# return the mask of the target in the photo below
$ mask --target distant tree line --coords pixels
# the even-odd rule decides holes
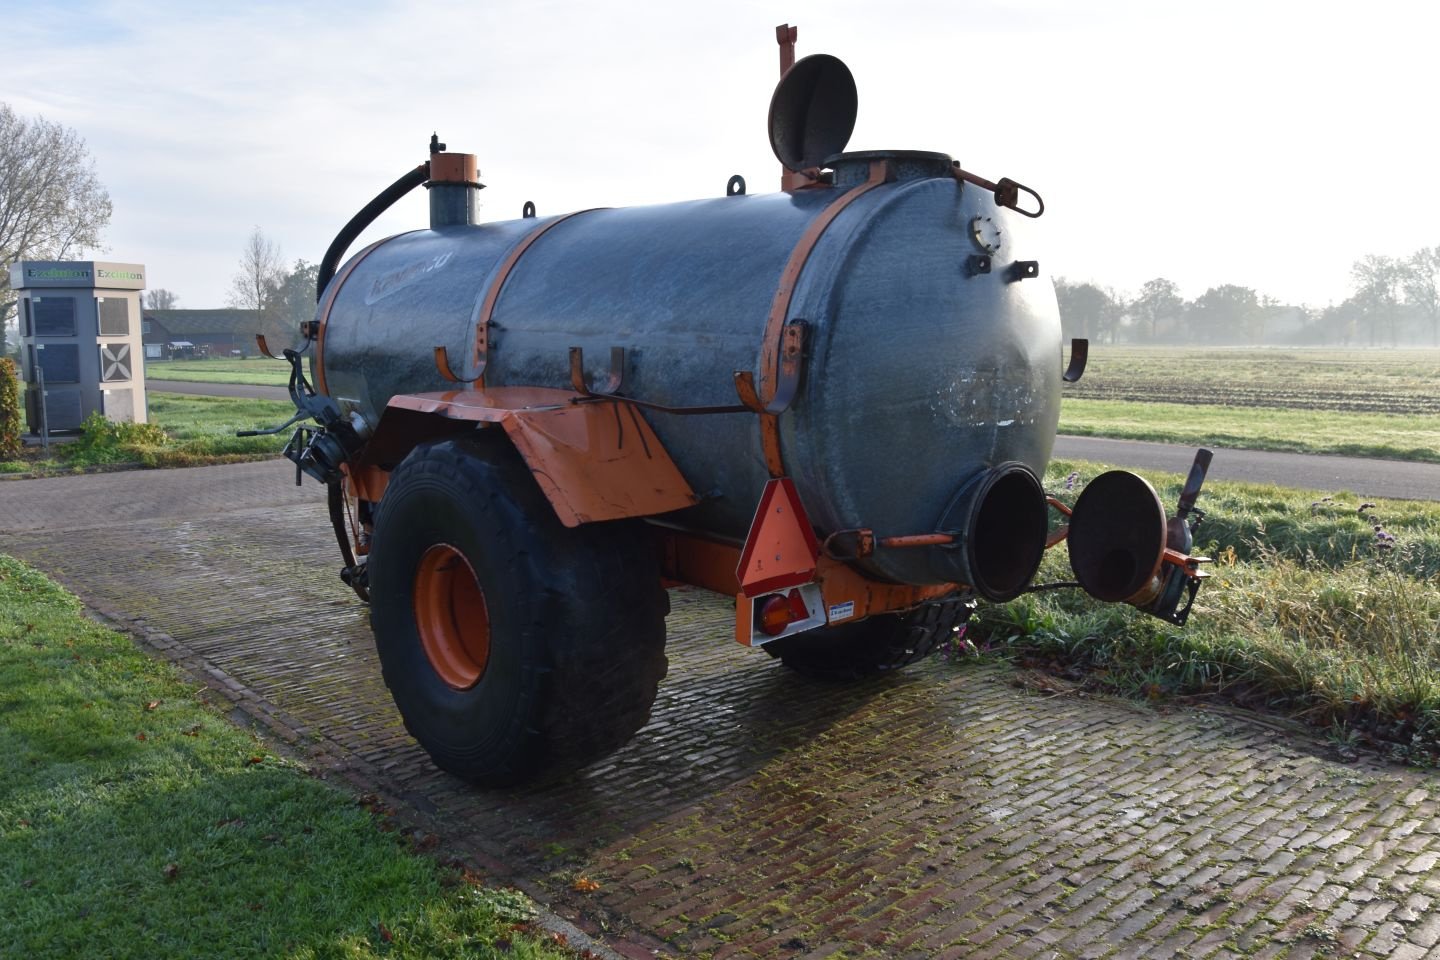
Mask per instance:
[[[1440,247],[1421,248],[1406,258],[1370,254],[1356,261],[1351,269],[1351,293],[1343,302],[1322,307],[1284,303],[1248,287],[1226,284],[1210,288],[1192,300],[1183,299],[1175,282],[1164,278],[1151,279],[1134,295],[1094,283],[1055,278],[1064,335],[1104,342],[1308,345],[1327,344],[1375,346],[1440,345]]]

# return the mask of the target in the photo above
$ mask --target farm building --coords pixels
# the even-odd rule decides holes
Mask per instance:
[[[203,357],[251,356],[256,354],[255,334],[263,332],[274,344],[288,343],[287,337],[280,332],[276,323],[262,320],[259,311],[240,309],[145,309],[142,318],[142,339],[147,360],[185,359]]]

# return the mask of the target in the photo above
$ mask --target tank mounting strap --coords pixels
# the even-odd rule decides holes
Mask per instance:
[[[436,346],[436,364],[442,375],[451,382],[478,383],[481,388],[485,386],[485,373],[488,362],[490,324],[500,295],[511,273],[525,252],[543,235],[561,223],[599,208],[590,208],[554,218],[528,233],[509,253],[501,264],[494,280],[488,289],[477,314],[475,338],[472,357],[473,371],[471,377],[463,378],[454,374],[447,357],[442,364],[443,347]]]
[[[747,386],[760,407],[762,448],[768,469],[773,478],[784,475],[784,464],[779,441],[778,415],[788,408],[798,386],[798,368],[801,355],[796,343],[803,337],[803,327],[796,329],[787,319],[798,281],[811,254],[826,230],[844,209],[865,194],[889,181],[891,173],[885,160],[875,160],[870,163],[868,179],[831,202],[810,224],[793,249],[782,273],[766,324],[759,360],[759,390],[754,390],[753,381],[741,384],[749,375],[744,371],[736,373],[737,388],[748,407],[752,398],[745,395]]]

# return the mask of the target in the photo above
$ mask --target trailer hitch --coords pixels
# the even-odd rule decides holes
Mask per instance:
[[[237,432],[238,437],[276,435],[308,419],[318,424],[318,428],[303,424],[294,430],[282,451],[286,457],[296,464],[296,486],[300,485],[304,473],[326,485],[338,483],[343,477],[339,467],[357,452],[370,430],[358,413],[346,416],[332,398],[315,390],[306,377],[303,368],[303,355],[308,346],[297,350],[287,347],[278,358],[271,352],[263,335],[257,335],[256,343],[263,354],[274,359],[283,359],[292,366],[287,390],[298,411],[289,420],[273,428]]]
[[[263,335],[257,335],[256,342],[262,354],[273,359],[283,359],[292,366],[287,390],[298,411],[293,417],[276,427],[262,430],[237,431],[237,437],[276,435],[308,418],[316,422],[318,427],[302,424],[296,427],[281,452],[296,465],[296,486],[301,485],[303,475],[308,474],[326,486],[328,512],[345,565],[339,575],[362,601],[368,602],[368,566],[357,561],[346,527],[344,477],[339,467],[356,453],[370,431],[357,412],[347,418],[332,398],[315,390],[306,377],[303,368],[303,355],[309,344],[300,349],[286,348],[278,358],[271,352]]]

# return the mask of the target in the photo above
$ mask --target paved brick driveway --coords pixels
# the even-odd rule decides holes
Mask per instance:
[[[886,681],[842,687],[806,682],[729,640],[724,603],[697,593],[675,593],[668,676],[650,724],[627,749],[563,785],[539,791],[476,793],[435,770],[404,733],[380,681],[363,609],[334,578],[337,562],[318,487],[294,488],[287,466],[274,463],[0,483],[0,549],[33,561],[230,697],[238,719],[257,721],[340,777],[392,799],[408,822],[441,834],[443,844],[496,878],[520,884],[630,956],[799,957],[1440,957],[1440,781],[1412,770],[1326,760],[1324,745],[1253,719],[1185,708],[1168,712],[1018,688],[1010,671],[933,661]],[[590,893],[571,889],[578,876],[600,884]]]

